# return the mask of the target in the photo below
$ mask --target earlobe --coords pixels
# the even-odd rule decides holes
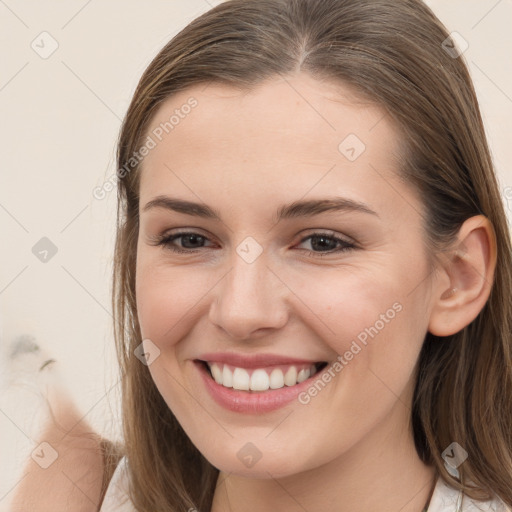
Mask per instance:
[[[454,246],[443,259],[440,270],[444,278],[439,280],[432,288],[432,306],[428,331],[437,336],[448,336],[460,331],[474,320],[483,308],[489,297],[492,286],[497,258],[496,237],[492,224],[484,215],[477,215],[466,220],[460,229]],[[450,286],[445,286],[448,280]]]

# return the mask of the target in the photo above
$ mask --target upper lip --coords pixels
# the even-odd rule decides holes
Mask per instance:
[[[275,354],[266,354],[262,353],[249,355],[245,354],[228,352],[206,353],[199,356],[198,359],[207,362],[225,363],[235,367],[246,368],[258,368],[276,365],[313,364],[320,362],[320,360],[303,359],[287,356]]]

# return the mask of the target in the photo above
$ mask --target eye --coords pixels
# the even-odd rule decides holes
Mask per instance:
[[[325,233],[317,232],[319,233],[314,233],[302,239],[301,244],[309,240],[310,246],[315,250],[304,249],[308,255],[317,256],[321,257],[325,255],[347,251],[351,250],[356,248],[355,244],[337,236],[331,233]]]
[[[180,233],[176,233],[169,235],[165,235],[157,240],[155,245],[162,246],[175,252],[182,253],[186,253],[197,252],[198,249],[202,248],[201,244],[208,240],[206,237],[194,232],[182,232]],[[182,238],[181,244],[185,247],[184,249],[176,246],[174,242]]]

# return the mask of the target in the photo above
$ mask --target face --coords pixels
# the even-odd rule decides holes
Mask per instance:
[[[409,419],[415,367],[428,324],[431,302],[420,198],[398,176],[399,135],[385,111],[356,99],[344,85],[321,82],[303,74],[291,78],[271,80],[245,94],[224,85],[193,86],[163,102],[146,135],[148,151],[143,161],[140,188],[140,227],[137,252],[136,289],[138,313],[152,380],[191,440],[213,465],[225,472],[264,478],[285,476],[345,460],[348,455],[382,446],[382,442],[403,433]]]

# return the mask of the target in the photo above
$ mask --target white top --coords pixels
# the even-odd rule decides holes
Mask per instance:
[[[126,469],[126,459],[123,457],[120,462],[114,473],[106,493],[100,512],[137,512],[128,496],[128,477]],[[446,484],[442,478],[438,478],[437,482],[428,507],[428,512],[457,512],[459,509],[459,492]],[[464,496],[462,506],[460,509],[463,512],[512,512],[502,501],[497,498],[495,500],[484,502],[472,500],[469,496]]]
[[[128,494],[128,485],[127,462],[124,456],[120,461],[111,479],[104,498],[101,508],[99,512],[137,512]]]

